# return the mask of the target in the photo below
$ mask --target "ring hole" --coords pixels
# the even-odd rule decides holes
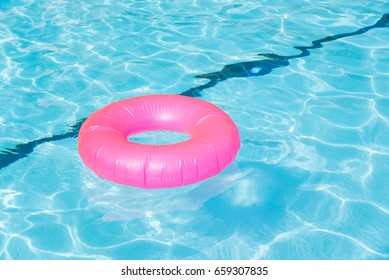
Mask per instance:
[[[191,138],[190,135],[183,133],[175,131],[165,130],[156,130],[154,131],[149,131],[135,134],[131,135],[127,138],[128,140],[129,141],[134,142],[139,144],[152,145],[164,145],[175,144],[183,142],[188,140]]]

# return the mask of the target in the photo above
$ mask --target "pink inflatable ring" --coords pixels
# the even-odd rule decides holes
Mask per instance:
[[[79,142],[78,147],[81,158],[88,167],[101,177],[120,184],[145,188],[162,188],[182,186],[201,181],[217,174],[234,160],[240,146],[240,137],[237,127],[228,115],[216,106],[203,100],[177,95],[150,95],[132,98],[113,103],[95,112],[85,121],[80,130],[78,138]],[[191,139],[179,143],[163,145],[152,145],[135,143],[128,140],[129,136],[139,133],[154,130],[168,130],[180,132],[190,135]]]

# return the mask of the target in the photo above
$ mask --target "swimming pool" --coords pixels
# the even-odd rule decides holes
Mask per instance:
[[[164,1],[59,0],[55,1],[14,0],[0,2],[0,76],[1,102],[0,127],[1,131],[0,174],[0,259],[389,259],[389,97],[388,3],[381,1]],[[79,127],[88,115],[113,101],[153,93],[174,93],[192,96],[214,103],[227,112],[238,125],[241,136],[241,148],[234,163],[219,175],[206,181],[182,188],[149,190],[125,187],[101,179],[84,166],[78,154],[76,137]],[[159,140],[166,136],[156,135],[147,141]]]

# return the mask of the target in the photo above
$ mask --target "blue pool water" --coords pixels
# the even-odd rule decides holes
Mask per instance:
[[[389,28],[387,20],[389,9],[388,1],[337,1],[323,0],[301,1],[240,1],[216,0],[198,1],[20,0],[0,1],[0,233],[0,259],[389,259]],[[76,136],[80,125],[89,114],[114,101],[152,93],[173,93],[193,96],[216,104],[228,113],[240,128],[242,145],[235,162],[215,178],[193,185],[175,189],[147,190],[121,186],[101,179],[84,166],[78,154]],[[158,135],[152,139],[165,138]]]

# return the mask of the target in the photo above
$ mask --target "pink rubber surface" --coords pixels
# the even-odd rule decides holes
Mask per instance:
[[[81,158],[88,167],[101,177],[120,184],[145,188],[162,188],[182,186],[201,181],[217,174],[234,160],[240,146],[240,137],[237,127],[228,115],[215,105],[199,99],[177,95],[150,95],[126,99],[113,103],[95,112],[85,121],[80,130],[78,138],[78,147]],[[127,140],[130,135],[152,130],[170,130],[184,133],[190,135],[191,139],[179,143],[164,145],[151,145],[135,143]]]

